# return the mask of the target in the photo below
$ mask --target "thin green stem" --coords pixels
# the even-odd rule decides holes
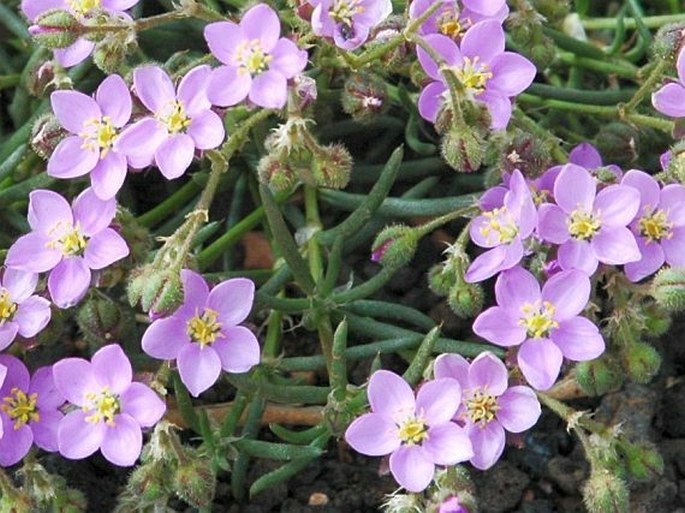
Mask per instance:
[[[643,23],[647,28],[656,29],[668,24],[685,22],[685,14],[672,14],[668,15],[647,16],[642,18]],[[617,26],[617,20],[614,16],[609,18],[589,18],[581,21],[585,30],[594,30],[615,29]],[[626,17],[623,21],[626,29],[633,29],[637,28],[637,23],[635,19]]]
[[[664,59],[659,61],[648,77],[633,96],[629,102],[622,106],[623,113],[627,114],[633,111],[639,104],[647,94],[651,93],[654,87],[664,74],[673,64],[670,59]],[[620,105],[618,109],[622,109]]]

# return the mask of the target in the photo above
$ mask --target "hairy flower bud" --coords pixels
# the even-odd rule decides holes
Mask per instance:
[[[472,318],[482,310],[484,301],[484,295],[482,287],[476,283],[466,283],[463,278],[459,277],[458,282],[451,290],[448,297],[448,301],[449,305],[456,315],[463,319]]]
[[[75,16],[65,10],[53,9],[40,14],[29,28],[29,32],[38,44],[50,49],[56,49],[68,47],[76,41],[82,32],[82,26]]]
[[[175,492],[179,497],[194,507],[199,508],[204,508],[210,505],[214,497],[216,489],[216,475],[212,470],[211,462],[208,458],[204,458],[195,456],[190,458],[188,461],[180,464],[174,473],[172,485]]]
[[[341,99],[342,106],[343,110],[355,120],[361,123],[368,123],[387,110],[388,106],[387,95],[388,97],[387,87],[385,81],[377,75],[369,72],[361,72],[350,76],[345,83]]]
[[[322,148],[324,154],[316,154],[312,160],[312,171],[316,184],[321,187],[337,189],[341,189],[345,187],[349,181],[353,163],[353,158],[347,149],[342,144],[334,144]]]
[[[617,361],[609,355],[604,354],[601,358],[589,361],[580,362],[575,366],[576,379],[582,390],[591,396],[599,396],[611,391],[619,389],[623,382],[623,375]]]
[[[160,462],[156,461],[143,464],[134,469],[129,478],[127,485],[127,491],[134,497],[139,497],[147,502],[153,502],[167,497],[172,493],[169,487],[171,476],[169,469]]]
[[[685,24],[681,23],[674,23],[662,26],[656,33],[652,46],[652,52],[658,62],[659,59],[673,59],[680,51],[685,43]]]
[[[621,478],[604,469],[598,469],[592,471],[590,478],[585,483],[582,490],[584,502],[589,513],[624,513],[629,511],[629,494],[627,485]]]
[[[298,179],[296,174],[289,164],[276,156],[271,154],[267,154],[261,158],[257,167],[259,181],[267,186],[273,191],[278,192],[290,190],[297,183]]]
[[[183,302],[183,289],[179,274],[175,269],[157,270],[150,264],[133,271],[128,288],[128,298],[132,307],[140,301],[143,310],[154,314],[165,315],[175,310]]]
[[[76,318],[79,327],[86,341],[91,345],[91,349],[94,351],[105,345],[118,340],[125,340],[127,332],[133,327],[133,319],[131,315],[125,315],[117,303],[100,295],[92,295],[79,309]]]
[[[384,266],[398,268],[408,264],[413,257],[417,249],[418,239],[416,231],[408,226],[399,224],[386,227],[377,235],[372,247],[372,253],[371,260],[375,262],[379,262]]]
[[[447,267],[442,264],[436,264],[429,270],[428,277],[428,283],[431,290],[436,294],[442,296],[447,296],[452,288],[456,283],[457,280],[455,272],[451,272]]]
[[[387,497],[386,501],[382,505],[382,509],[384,513],[420,513],[426,510],[421,495],[417,494],[408,494],[396,493]]]
[[[664,461],[657,447],[650,442],[642,441],[636,443],[632,443],[625,441],[621,441],[618,445],[618,449],[624,459],[626,468],[630,476],[634,479],[641,481],[647,481],[663,474],[664,468]]]
[[[30,142],[31,146],[35,153],[45,160],[49,158],[59,143],[65,137],[67,133],[57,120],[53,114],[44,114],[37,119],[33,124]]]
[[[441,154],[444,160],[454,169],[459,172],[473,172],[480,168],[485,155],[485,141],[483,137],[479,132],[468,126],[459,127],[454,125],[448,132],[443,135],[441,147]]]
[[[672,323],[672,318],[666,311],[655,303],[650,303],[650,304],[643,306],[642,312],[646,329],[644,334],[650,337],[657,338],[665,334],[669,329]]]
[[[515,169],[519,169],[527,178],[531,179],[539,177],[554,164],[552,155],[554,155],[552,149],[558,144],[551,139],[543,139],[527,132],[517,131],[511,141],[505,148],[501,155],[500,168],[507,173],[512,173]]]
[[[685,268],[672,267],[662,269],[653,279],[651,287],[651,293],[659,306],[672,313],[679,312],[685,309]]]
[[[640,132],[635,128],[627,123],[617,121],[602,125],[593,142],[600,154],[606,159],[605,162],[614,163],[626,167],[631,165],[637,160],[640,142]]]
[[[661,364],[661,357],[654,347],[646,343],[638,342],[625,347],[623,351],[624,369],[629,379],[637,383],[649,383],[658,372]]]
[[[102,40],[98,42],[93,53],[93,61],[97,67],[105,73],[110,74],[118,72],[124,63],[126,56],[135,51],[137,47],[136,30],[122,30],[109,33]]]

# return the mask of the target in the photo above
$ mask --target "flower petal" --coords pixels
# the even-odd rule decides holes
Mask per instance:
[[[41,409],[49,410],[50,409],[55,409],[63,405],[66,400],[55,384],[52,366],[43,366],[36,370],[31,378],[29,389],[30,393],[38,393],[37,406]]]
[[[629,280],[633,282],[637,282],[654,273],[665,263],[665,253],[661,245],[657,243],[646,243],[644,237],[636,237],[636,241],[641,254],[641,259],[635,262],[630,262],[625,265],[624,270]]]
[[[548,242],[555,244],[562,244],[568,241],[570,237],[567,221],[569,216],[558,206],[551,204],[542,204],[538,211],[538,232],[541,238]]]
[[[166,360],[176,359],[182,348],[191,343],[190,339],[186,331],[186,321],[175,315],[168,318],[160,319],[155,320],[145,331],[142,338],[142,348],[145,353],[154,358]]]
[[[234,278],[225,281],[216,286],[209,294],[207,301],[207,306],[218,313],[218,318],[221,323],[226,326],[234,326],[245,320],[251,311],[254,299],[255,286],[251,280],[244,278]]]
[[[468,57],[473,61],[474,57],[479,57],[479,61],[488,64],[492,61],[495,56],[502,54],[505,47],[505,37],[502,25],[498,20],[485,20],[476,23],[466,31],[461,42],[460,49],[464,56]]]
[[[129,249],[124,239],[114,230],[109,227],[95,234],[88,242],[84,254],[84,258],[88,266],[92,269],[98,270],[107,267],[113,263],[126,257],[129,253]]]
[[[503,265],[508,256],[507,246],[500,245],[481,254],[471,263],[465,275],[465,280],[470,283],[480,282],[493,276],[503,269]]]
[[[535,65],[530,61],[521,55],[513,52],[504,52],[495,56],[490,63],[490,69],[493,77],[487,83],[487,88],[501,93],[508,97],[515,96],[519,94],[529,87],[533,81],[537,72]]]
[[[507,389],[498,399],[498,403],[499,409],[496,414],[496,418],[507,431],[514,433],[520,433],[529,429],[537,422],[541,414],[541,406],[534,391],[528,387],[524,386],[515,386]]]
[[[212,346],[220,357],[223,370],[232,373],[241,373],[249,371],[252,367],[258,364],[260,360],[260,346],[255,336],[249,329],[242,326],[235,326],[221,331],[225,338],[219,338]]]
[[[503,452],[505,444],[505,433],[503,428],[498,421],[492,421],[484,426],[477,424],[471,424],[467,426],[468,434],[473,446],[474,456],[469,460],[472,465],[480,470],[486,470],[493,466],[498,460]]]
[[[642,212],[645,206],[649,206],[651,211],[659,204],[660,196],[660,189],[659,185],[653,177],[643,171],[632,169],[626,173],[621,181],[621,185],[630,186],[639,191],[640,199],[639,211]]]
[[[182,381],[186,386],[191,394],[195,397],[209,388],[217,381],[221,371],[221,361],[216,351],[210,346],[203,347],[199,344],[195,343],[185,345],[180,351],[177,358],[177,362],[180,375]]]
[[[576,316],[583,310],[588,303],[591,291],[591,286],[589,277],[583,271],[577,270],[566,270],[554,275],[543,285],[542,296],[543,301],[548,301],[555,307],[554,320],[561,321]]]
[[[495,396],[499,396],[507,389],[508,383],[508,373],[503,362],[492,353],[488,351],[480,354],[473,361],[470,366],[468,376],[468,389],[479,387],[482,389],[487,389],[489,394]]]
[[[62,260],[63,256],[59,250],[53,249],[49,246],[52,241],[48,236],[36,232],[32,232],[17,239],[9,249],[5,261],[5,265],[17,269],[37,273],[48,271],[56,266]]]
[[[308,55],[306,51],[300,50],[294,42],[286,38],[280,38],[271,52],[271,60],[269,65],[269,69],[275,70],[288,79],[292,78],[303,70],[307,64]]]
[[[83,131],[85,125],[93,121],[99,121],[102,116],[100,108],[93,98],[81,92],[70,90],[59,90],[53,92],[50,97],[52,109],[59,123],[68,131],[77,134]]]
[[[48,175],[62,179],[68,179],[82,176],[90,172],[99,162],[99,150],[91,150],[84,147],[84,140],[79,136],[69,136],[62,140],[57,146],[51,155],[48,162],[47,169]]]
[[[71,225],[73,221],[72,209],[68,202],[59,194],[53,191],[40,189],[31,192],[29,195],[29,204],[27,218],[32,230],[48,234],[53,230],[55,224],[60,223]]]
[[[119,75],[113,74],[104,79],[101,83],[96,92],[95,98],[101,110],[103,115],[110,118],[113,126],[120,128],[124,126],[130,119],[132,108],[132,101],[128,86]]]
[[[410,386],[403,378],[392,372],[384,370],[378,370],[370,378],[367,392],[369,403],[373,412],[397,423],[415,414],[415,399],[414,394]]]
[[[424,39],[445,61],[449,65],[460,65],[463,61],[462,53],[456,43],[448,37],[440,34],[431,34],[424,37]],[[427,52],[418,46],[417,51],[418,60],[429,77],[437,81],[445,82],[440,72],[438,64],[433,60]]]
[[[211,104],[223,107],[227,107],[235,105],[244,100],[248,95],[252,86],[252,79],[249,73],[239,72],[238,67],[228,66],[220,66],[212,72],[207,89],[207,94]]]
[[[111,150],[105,157],[99,161],[91,172],[91,182],[93,190],[98,197],[104,200],[108,200],[116,196],[116,195],[123,185],[127,172],[127,161],[124,156]]]
[[[4,427],[4,433],[2,438],[0,438],[0,466],[5,467],[11,466],[19,462],[28,452],[32,444],[34,439],[32,431],[28,425],[24,425],[17,429],[14,428],[13,424],[4,413],[1,416]]]
[[[640,205],[640,191],[632,187],[625,185],[610,185],[602,190],[598,193],[594,203],[594,209],[600,213],[602,226],[626,226],[634,219]]]
[[[120,396],[120,403],[122,412],[134,418],[141,427],[150,427],[157,423],[162,417],[166,410],[165,402],[151,389],[147,386],[141,383],[133,382],[128,387]]]
[[[685,225],[685,187],[679,184],[669,184],[662,189],[660,193],[659,207],[667,211],[669,220],[676,226],[681,226]]]
[[[268,54],[274,47],[280,36],[280,22],[278,16],[274,10],[266,4],[257,4],[246,12],[241,18],[240,27],[246,40],[258,40],[263,51]]]
[[[590,143],[584,142],[574,147],[569,153],[569,162],[576,164],[587,169],[594,169],[602,166],[602,159],[600,154],[596,148]]]
[[[477,335],[494,344],[505,347],[513,346],[521,344],[526,339],[526,329],[519,324],[519,319],[511,310],[498,306],[491,307],[480,314],[475,320],[472,329]]]
[[[37,296],[31,296],[19,304],[13,322],[18,325],[19,333],[22,337],[29,338],[34,336],[44,329],[50,321],[51,315],[50,303],[47,299]]]
[[[151,112],[156,113],[162,109],[165,105],[176,101],[176,95],[174,86],[168,74],[161,67],[152,65],[147,65],[135,69],[133,73],[133,81],[136,94],[141,101]]]
[[[685,87],[680,83],[669,83],[664,86],[652,94],[652,104],[657,111],[668,116],[678,118],[685,117]]]
[[[48,288],[53,302],[60,308],[69,308],[79,302],[85,295],[91,283],[91,272],[86,264],[84,259],[79,257],[70,257],[62,260],[50,273],[48,280]]]
[[[562,352],[557,345],[548,339],[540,338],[542,339],[529,339],[520,346],[518,354],[518,364],[526,380],[537,390],[548,390],[555,383],[560,371],[563,358]]]
[[[183,175],[190,165],[193,159],[195,147],[193,140],[189,135],[179,133],[171,136],[159,146],[155,153],[155,161],[162,174],[168,179],[174,179]]]
[[[588,241],[580,240],[570,239],[559,247],[557,256],[559,264],[563,270],[574,269],[578,269],[590,276],[597,270],[598,264],[598,260],[592,247]]]
[[[496,281],[495,288],[495,293],[498,305],[507,309],[518,312],[525,303],[534,303],[541,298],[540,286],[536,278],[530,272],[519,266],[516,266],[500,273]]]
[[[474,456],[474,452],[471,442],[465,429],[452,422],[449,422],[429,428],[428,436],[422,446],[424,453],[434,463],[440,465],[454,465],[468,460]]]
[[[93,51],[95,47],[95,43],[83,38],[79,38],[71,45],[65,48],[57,49],[53,51],[55,58],[59,64],[65,68],[69,68],[78,64],[87,58]]]
[[[596,193],[596,181],[585,168],[579,166],[574,164],[566,164],[560,172],[555,182],[554,191],[554,196],[557,203],[566,213],[570,213],[579,208],[583,209],[587,212],[591,212]]]
[[[113,393],[118,395],[124,392],[130,386],[132,379],[132,368],[129,360],[121,348],[118,344],[110,344],[103,347],[96,352],[91,359],[92,369],[94,376],[101,388],[107,387]]]
[[[374,413],[367,413],[357,418],[350,424],[345,433],[345,440],[356,452],[370,456],[384,456],[398,449],[401,443],[398,433],[398,428],[391,420],[384,416]]]
[[[168,137],[168,133],[165,127],[157,120],[151,117],[146,117],[124,128],[115,141],[113,149],[118,153],[134,159],[138,162],[151,162],[154,154],[161,144],[166,141]]]
[[[453,378],[459,381],[463,390],[463,388],[468,386],[468,375],[469,363],[464,357],[458,354],[441,354],[436,358],[434,366],[434,374],[436,378]]]
[[[678,267],[685,267],[685,227],[677,227],[672,229],[672,238],[662,239],[661,244],[665,254],[666,262],[670,265]]]
[[[582,361],[591,360],[598,357],[604,352],[605,347],[605,343],[596,325],[589,320],[583,317],[575,317],[560,323],[559,327],[552,332],[552,339],[562,352],[564,357],[570,360],[577,361]]]
[[[236,65],[234,57],[236,50],[245,40],[242,30],[238,25],[232,22],[216,22],[207,25],[204,30],[204,37],[210,49],[210,52],[222,63],[228,65]]]
[[[441,378],[426,382],[420,387],[416,397],[416,405],[415,407],[417,416],[423,418],[428,426],[436,426],[447,423],[455,414],[461,403],[462,395],[462,389],[460,384],[456,379],[450,378]]]
[[[0,328],[0,351],[8,347],[14,340],[18,332],[19,326],[17,322],[11,321],[3,324]]]
[[[211,104],[208,99],[206,92],[212,69],[207,65],[202,65],[193,68],[182,78],[178,86],[178,99],[182,102],[186,114],[192,118],[199,114],[204,112],[211,108]]]
[[[140,426],[134,418],[129,415],[123,413],[115,416],[115,426],[106,428],[104,437],[101,444],[101,451],[104,457],[113,464],[120,466],[133,466],[140,455],[142,448],[142,434]]]
[[[40,409],[40,420],[36,422],[32,422],[30,427],[33,434],[33,442],[40,448],[46,451],[55,452],[59,449],[58,438],[58,431],[59,425],[64,415],[56,409]]]
[[[88,414],[81,410],[75,410],[65,416],[60,422],[58,429],[58,441],[59,451],[61,455],[68,459],[82,459],[91,455],[99,449],[104,439],[106,430],[108,429],[104,423],[100,422],[95,423],[84,420]]]
[[[270,108],[279,109],[285,106],[287,99],[287,80],[283,75],[276,71],[268,70],[253,77],[249,95],[249,99],[254,103],[265,108]]]
[[[12,302],[18,303],[22,303],[32,295],[36,288],[38,280],[38,274],[11,268],[6,268],[2,276],[2,286],[8,290]]]
[[[214,112],[210,110],[205,110],[192,118],[186,133],[193,139],[195,148],[202,150],[215,148],[221,144],[225,136],[225,132],[223,122],[219,116]]]
[[[418,109],[422,118],[430,122],[435,123],[438,117],[438,115],[443,105],[443,94],[448,90],[445,84],[440,81],[434,81],[423,88],[418,99]]]
[[[634,261],[640,260],[641,256],[640,252],[633,234],[628,228],[620,226],[614,226],[612,227],[603,227],[592,239],[591,245],[598,260],[601,262],[612,265],[619,265]]]
[[[389,462],[390,470],[396,481],[407,490],[413,493],[417,493],[426,489],[434,477],[435,466],[425,455],[421,447],[416,445],[412,446],[407,445],[403,445],[391,454]]]
[[[88,188],[81,193],[74,201],[73,206],[74,218],[74,222],[78,224],[85,235],[92,237],[108,227],[112,221],[116,213],[116,202],[114,199],[104,200],[100,199],[92,188]]]

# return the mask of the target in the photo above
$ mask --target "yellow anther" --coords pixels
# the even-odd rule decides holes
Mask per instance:
[[[101,7],[101,0],[67,0],[68,4],[71,8],[77,15],[84,16]]]
[[[478,95],[484,91],[486,83],[494,75],[488,69],[487,63],[479,63],[479,56],[472,59],[468,57],[464,57],[463,67],[454,69],[454,72],[457,78],[466,89]]]
[[[399,436],[402,442],[408,445],[414,445],[421,444],[428,436],[428,429],[423,419],[415,418],[411,418],[404,422],[399,429]]]
[[[272,56],[265,53],[258,39],[248,41],[244,41],[236,49],[235,59],[238,66],[240,66],[240,72],[255,75],[267,70],[272,59]]]
[[[359,4],[359,0],[337,0],[330,12],[331,18],[337,22],[351,28],[353,24],[353,17],[364,12],[364,7]]]
[[[157,117],[166,127],[169,133],[177,133],[185,131],[191,123],[191,119],[187,115],[182,102],[178,100],[170,102],[162,108]]]
[[[17,430],[30,422],[39,422],[40,418],[37,407],[37,393],[33,393],[29,395],[16,387],[11,389],[10,395],[3,398],[3,403],[0,407],[9,417],[14,423],[14,429]]]
[[[519,231],[517,226],[514,220],[505,207],[501,207],[482,214],[488,219],[488,223],[480,228],[480,233],[491,243],[503,244],[511,242],[518,235]]]
[[[570,214],[568,227],[570,235],[577,240],[591,240],[601,227],[601,220],[592,212],[588,212],[581,208],[575,210]]]
[[[100,157],[102,160],[113,146],[115,141],[118,136],[118,131],[112,124],[111,119],[107,115],[99,119],[92,119],[84,123],[84,131],[79,134],[84,140],[82,147],[86,149],[100,151]]]
[[[531,338],[545,338],[549,336],[551,330],[559,326],[558,322],[554,319],[554,315],[556,308],[552,303],[546,301],[542,302],[538,300],[534,303],[525,303],[521,308],[521,312],[523,316],[519,321],[519,325],[525,327],[527,332],[527,336]]]
[[[9,290],[2,288],[0,294],[0,327],[7,321],[11,321],[14,316],[17,310],[17,304],[12,302],[9,295]]]
[[[480,424],[482,428],[495,418],[496,413],[500,408],[497,402],[497,398],[487,393],[487,390],[476,388],[473,392],[470,398],[465,401],[467,411],[466,414],[473,424]]]
[[[89,413],[85,420],[90,423],[98,423],[104,419],[105,424],[111,427],[115,426],[114,420],[116,415],[120,413],[121,409],[120,401],[118,396],[110,392],[108,387],[104,386],[100,393],[89,392],[85,396],[85,403],[82,408],[85,413]]]
[[[661,209],[659,209],[649,212],[647,206],[645,215],[639,220],[638,225],[641,235],[647,238],[647,242],[658,242],[664,239],[670,239],[673,235],[672,231],[673,223],[669,222],[667,212]]]
[[[222,337],[221,328],[222,324],[216,321],[219,313],[206,307],[201,315],[197,314],[188,321],[187,326],[187,332],[192,341],[199,343],[202,347],[213,344],[217,338]]]

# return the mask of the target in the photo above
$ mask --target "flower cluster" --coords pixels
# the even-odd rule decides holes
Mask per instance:
[[[541,412],[540,405],[534,392],[528,386],[508,386],[508,373],[503,363],[490,352],[480,354],[470,365],[463,357],[453,354],[440,355],[435,364],[435,379],[422,384],[415,397],[410,387],[402,378],[391,372],[382,370],[373,373],[368,385],[368,398],[372,411],[357,418],[346,430],[345,439],[354,449],[363,454],[374,456],[390,455],[389,462],[390,470],[399,484],[411,492],[419,492],[425,489],[433,479],[436,465],[448,466],[469,460],[478,469],[488,469],[501,457],[505,444],[505,431],[520,433],[532,427],[537,421]]]

